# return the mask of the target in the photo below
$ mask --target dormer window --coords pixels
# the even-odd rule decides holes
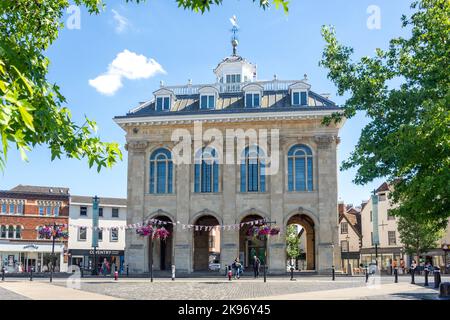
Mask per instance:
[[[246,93],[245,96],[245,107],[248,108],[256,108],[260,107],[260,93]]]
[[[157,97],[156,100],[156,111],[166,111],[170,110],[170,97],[168,96],[164,96],[166,97]]]
[[[291,104],[295,106],[304,106],[308,105],[307,100],[307,92],[305,91],[293,91],[292,94],[292,99]]]
[[[200,98],[200,108],[203,109],[215,109],[215,95],[201,95]]]
[[[241,81],[241,75],[239,74],[229,74],[227,75],[226,76],[226,83],[240,83]]]

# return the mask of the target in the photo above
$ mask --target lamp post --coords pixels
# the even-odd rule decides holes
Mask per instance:
[[[447,262],[447,257],[448,245],[449,244],[445,243],[442,246],[442,248],[444,252],[444,273],[446,274],[448,273]]]
[[[92,275],[98,275],[97,264],[97,258],[96,249],[98,246],[98,231],[99,207],[100,199],[96,194],[93,198],[93,217],[92,215],[93,227],[92,239],[93,255],[94,257],[93,262],[93,266]]]
[[[52,282],[53,278],[53,276],[55,260],[54,254],[56,230],[57,226],[56,227],[56,222],[54,222],[52,230],[52,252],[51,257],[52,257],[51,261],[52,261],[50,273],[50,282]]]

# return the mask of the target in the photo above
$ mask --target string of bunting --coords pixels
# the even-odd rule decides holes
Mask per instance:
[[[239,230],[246,225],[253,226],[264,225],[267,219],[261,219],[250,221],[233,224],[225,225],[217,225],[211,226],[203,225],[183,224],[179,221],[173,222],[169,221],[165,221],[152,218],[147,221],[147,222],[116,226],[100,227],[86,226],[71,224],[64,224],[65,227],[83,228],[87,228],[97,230],[101,230],[122,229],[120,230],[135,229],[149,224],[156,225],[162,225],[160,226],[169,225],[180,226],[182,230],[191,231],[210,231],[214,229],[217,230],[229,231],[232,230]]]

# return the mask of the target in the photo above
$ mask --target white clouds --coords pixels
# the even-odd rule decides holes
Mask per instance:
[[[115,30],[117,33],[121,33],[125,31],[125,29],[129,26],[129,22],[124,16],[120,15],[117,11],[113,9],[112,11],[114,16],[113,17],[114,20],[116,24]]]
[[[166,73],[162,66],[152,58],[148,58],[143,55],[139,55],[128,50],[124,50],[118,54],[108,67],[107,72],[93,79],[89,80],[89,84],[99,92],[106,95],[114,95],[116,91],[122,87],[122,78],[124,77],[131,80],[146,79],[151,77],[159,73],[165,74]]]

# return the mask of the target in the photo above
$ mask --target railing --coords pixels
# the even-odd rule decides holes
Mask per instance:
[[[262,86],[264,91],[284,91],[289,89],[289,86],[297,82],[299,82],[302,80],[273,80],[269,81],[257,81],[253,82],[231,83],[220,83],[208,84],[192,85],[190,84],[178,86],[164,86],[160,87],[173,91],[175,95],[194,95],[199,94],[199,89],[203,87],[208,86],[216,88],[220,93],[230,93],[241,92],[244,86],[250,84],[254,84]]]

